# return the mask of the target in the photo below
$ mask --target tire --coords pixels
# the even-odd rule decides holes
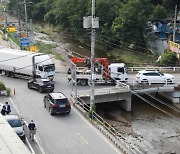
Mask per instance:
[[[9,71],[5,71],[5,75],[8,77],[10,77],[10,72]]]
[[[81,81],[80,79],[80,84],[83,86],[87,85],[87,80],[86,79],[82,79]]]
[[[42,86],[41,88],[40,86],[38,90],[41,94],[43,91]]]
[[[69,114],[70,114],[70,110],[69,112],[66,113]]]
[[[12,73],[10,74],[12,78],[15,78],[15,73],[14,72],[10,72]]]
[[[28,88],[31,89],[32,89],[32,86],[29,82],[28,84]]]
[[[44,101],[44,106],[46,109],[46,103]]]
[[[55,113],[53,113],[51,108],[49,108],[49,112],[51,116],[52,115]]]

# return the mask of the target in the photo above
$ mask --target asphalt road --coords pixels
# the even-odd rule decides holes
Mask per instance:
[[[6,86],[11,88],[12,90],[15,89],[15,95],[10,98],[9,102],[12,107],[12,113],[16,113],[16,110],[25,121],[29,123],[32,118],[34,120],[37,126],[37,131],[36,138],[38,143],[41,147],[43,153],[52,154],[79,154],[83,153],[88,154],[95,154],[100,153],[107,154],[122,153],[108,141],[105,136],[98,131],[81,116],[79,112],[77,112],[73,107],[70,115],[61,115],[51,116],[47,110],[43,106],[43,98],[45,94],[42,94],[34,90],[29,90],[27,87],[27,80],[14,78],[9,78],[4,75],[0,76],[0,81],[4,82]],[[65,95],[69,96],[70,94],[72,84],[67,82],[66,75],[58,72],[54,81],[55,85],[55,91],[62,91]],[[86,87],[79,87],[83,89]]]

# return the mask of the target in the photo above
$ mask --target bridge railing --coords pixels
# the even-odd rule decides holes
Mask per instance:
[[[101,127],[105,129],[102,130],[105,134],[105,130],[115,138],[114,142],[124,153],[143,154],[141,151],[132,144],[131,143],[126,141],[125,137],[120,133],[112,126],[99,115],[95,112],[94,111],[90,112],[90,106],[85,103],[82,99],[78,97],[77,100],[78,101],[74,103],[74,107],[75,106],[79,109],[86,115],[88,115],[88,116],[95,126]]]
[[[148,67],[128,67],[127,70],[129,72],[136,72],[142,70],[157,70],[163,72],[180,72],[180,67],[154,67],[150,66]]]

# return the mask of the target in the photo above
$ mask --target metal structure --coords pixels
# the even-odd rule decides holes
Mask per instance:
[[[25,21],[26,33],[26,37],[28,37],[28,33],[27,20],[27,13],[26,0],[24,0],[24,4],[25,14]]]

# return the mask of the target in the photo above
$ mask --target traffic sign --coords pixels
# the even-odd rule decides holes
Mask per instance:
[[[30,41],[29,38],[20,38],[20,46],[29,46],[30,45]]]

